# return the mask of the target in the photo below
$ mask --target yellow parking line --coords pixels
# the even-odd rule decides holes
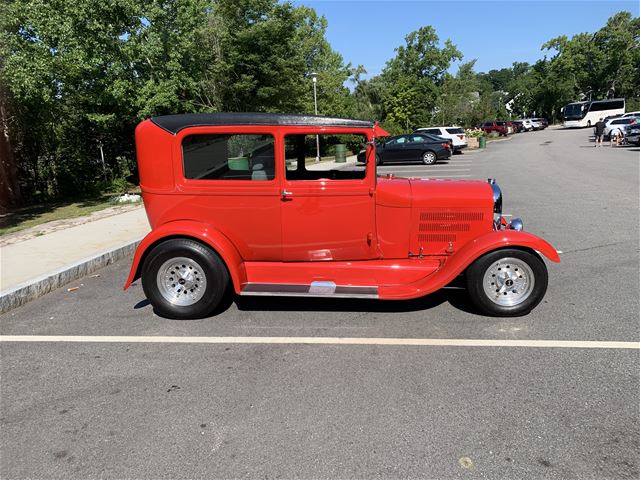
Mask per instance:
[[[599,349],[640,349],[640,342],[604,341],[535,340],[479,339],[406,338],[329,337],[254,337],[250,336],[238,337],[227,336],[217,337],[161,336],[103,336],[5,335],[0,337],[0,342],[91,343],[158,343],[189,344],[295,344],[336,345],[367,345],[412,346],[477,347],[541,348],[576,348]]]

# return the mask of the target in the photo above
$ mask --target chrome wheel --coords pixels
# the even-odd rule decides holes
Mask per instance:
[[[158,271],[156,279],[158,290],[162,297],[171,304],[179,306],[189,306],[198,302],[203,296],[206,290],[207,282],[205,274],[201,266],[195,260],[185,257],[175,257],[164,262]]]
[[[535,285],[535,276],[530,266],[522,260],[511,257],[506,257],[498,260],[489,266],[485,272],[483,278],[483,287],[485,296],[497,305],[509,307],[516,306],[524,302],[531,294]]]

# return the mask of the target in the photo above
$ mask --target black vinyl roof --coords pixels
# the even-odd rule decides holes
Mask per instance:
[[[151,118],[152,122],[170,133],[175,134],[184,128],[200,126],[250,125],[316,126],[331,127],[372,128],[374,124],[369,121],[310,115],[267,113],[241,113],[230,112],[224,113],[183,114],[160,116]]]

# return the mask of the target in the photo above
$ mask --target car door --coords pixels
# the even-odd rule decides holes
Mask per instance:
[[[275,177],[275,138],[269,128],[253,126],[247,127],[210,127],[184,128],[176,136],[173,153],[176,188],[180,195],[166,205],[160,214],[165,217],[193,220],[207,224],[220,231],[235,245],[243,259],[249,261],[280,261],[282,257],[280,186]],[[151,193],[144,198],[148,202],[155,202],[155,196]],[[157,218],[156,222],[161,223],[163,218]]]
[[[425,135],[415,134],[408,136],[408,141],[405,147],[405,159],[409,161],[420,161],[423,153],[427,148],[427,144],[429,140]]]
[[[405,146],[408,141],[407,136],[403,135],[401,136],[395,137],[390,140],[384,144],[384,148],[382,150],[382,157],[381,157],[384,162],[394,162],[403,161],[405,156],[405,151],[404,153]]]
[[[348,154],[346,162],[339,163],[324,155],[331,150],[324,145],[331,134],[312,135],[296,134],[284,136],[284,177],[282,181],[281,209],[282,213],[282,256],[285,261],[332,261],[365,260],[377,257],[375,237],[375,213],[372,193],[375,185],[375,170],[372,146],[367,147],[367,165],[356,164]],[[321,158],[320,162],[315,161],[316,156]],[[316,154],[318,146],[321,153]]]

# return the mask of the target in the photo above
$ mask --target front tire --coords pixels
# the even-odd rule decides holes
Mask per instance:
[[[212,313],[220,304],[229,285],[229,275],[224,263],[217,254],[207,247],[193,240],[187,239],[170,239],[154,247],[145,260],[142,270],[142,284],[145,294],[157,313],[163,317],[179,319],[192,319],[205,317]]]
[[[379,166],[383,164],[382,160],[380,156],[376,154],[376,165]]]
[[[422,156],[422,160],[425,165],[432,165],[436,163],[437,159],[435,152],[431,151],[425,151]]]
[[[474,305],[485,314],[492,316],[505,317],[518,316],[527,314],[540,303],[546,292],[548,281],[547,265],[536,255],[527,251],[512,249],[503,249],[491,252],[479,258],[468,268],[466,273],[467,289]]]

